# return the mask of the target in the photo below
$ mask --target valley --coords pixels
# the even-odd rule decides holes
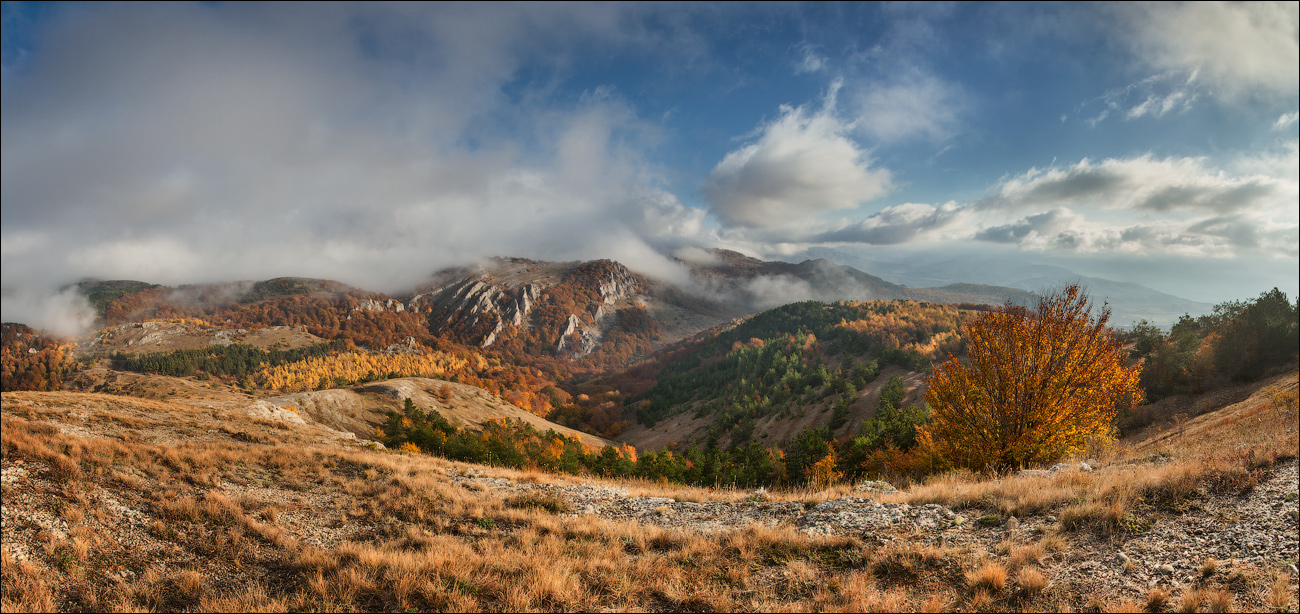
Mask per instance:
[[[1293,304],[1269,293],[1163,330],[1150,327],[1121,332],[1127,353],[1148,365],[1142,384],[1153,402],[1116,417],[1114,434],[1071,452],[1067,465],[1008,474],[972,472],[945,464],[928,442],[927,376],[937,362],[966,353],[966,326],[1004,306],[1036,301],[1030,294],[961,283],[920,292],[826,262],[772,263],[720,251],[684,285],[651,280],[610,261],[560,264],[509,258],[440,273],[408,296],[373,293],[334,282],[293,278],[179,289],[142,283],[83,284],[104,325],[79,340],[53,338],[19,324],[4,325],[4,568],[6,609],[786,609],[1048,609],[1283,608],[1294,605],[1296,541],[1269,537],[1295,531],[1296,369],[1293,348],[1266,339],[1295,334]],[[1239,528],[1219,537],[1204,529],[1232,510]],[[793,300],[768,308],[768,289],[784,284]],[[558,563],[544,569],[530,563],[540,556]]]

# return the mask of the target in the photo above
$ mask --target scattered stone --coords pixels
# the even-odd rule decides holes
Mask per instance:
[[[854,491],[876,492],[896,492],[897,490],[893,485],[885,481],[869,481],[864,481],[855,486]]]

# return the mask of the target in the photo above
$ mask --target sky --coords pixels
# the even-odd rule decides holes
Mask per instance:
[[[81,278],[131,279],[174,284],[295,276],[324,277],[387,293],[409,289],[440,268],[500,255],[559,260],[614,258],[649,276],[680,281],[686,272],[674,258],[717,246],[772,260],[827,246],[870,259],[1013,259],[1059,266],[1207,302],[1249,298],[1276,285],[1294,298],[1300,274],[1297,3],[1090,4],[893,3],[875,4],[530,4],[10,3],[3,4],[0,228],[5,320],[37,319],[63,308],[58,289]]]

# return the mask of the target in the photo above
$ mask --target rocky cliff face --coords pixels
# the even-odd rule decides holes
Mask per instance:
[[[507,324],[516,327],[522,327],[545,286],[538,283],[511,284],[497,280],[491,274],[481,273],[412,297],[410,303],[429,313],[430,327],[438,333],[452,328],[483,348],[491,346]]]
[[[557,351],[566,350],[566,340],[577,328],[579,333],[578,346],[573,350],[580,354],[587,354],[595,350],[601,342],[605,333],[614,325],[617,306],[620,301],[644,305],[644,299],[640,294],[642,284],[635,275],[618,263],[610,263],[609,270],[599,279],[597,287],[600,299],[594,306],[591,323],[583,325],[576,315],[571,315],[565,333],[560,339]]]
[[[576,305],[563,304],[569,315],[554,331],[542,331],[544,338],[555,339],[556,353],[587,354],[598,347],[605,332],[614,324],[616,311],[620,304],[642,301],[639,293],[645,282],[620,264],[608,261],[584,263],[546,263],[517,259],[492,261],[476,269],[467,269],[441,274],[445,282],[413,296],[406,304],[410,310],[428,313],[430,329],[436,333],[451,331],[465,341],[486,348],[500,341],[503,336],[536,326],[532,313],[543,302],[555,300],[545,292],[560,285],[554,292],[565,296],[582,297]]]
[[[401,302],[390,298],[385,301],[381,301],[374,299],[366,299],[360,302],[357,306],[352,309],[355,311],[367,311],[376,312],[389,311],[402,312],[406,310],[405,305]]]

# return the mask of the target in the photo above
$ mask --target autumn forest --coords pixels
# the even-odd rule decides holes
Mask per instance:
[[[647,432],[676,419],[698,425],[692,436],[640,453],[626,444],[595,449],[567,436],[501,420],[473,430],[453,425],[435,410],[408,403],[376,430],[376,438],[393,448],[503,466],[672,481],[700,485],[800,485],[876,476],[909,482],[957,466],[1014,466],[1050,461],[1078,448],[1086,438],[1144,425],[1142,405],[1165,397],[1262,377],[1296,357],[1297,305],[1276,289],[1253,300],[1220,304],[1210,316],[1186,316],[1167,331],[1145,322],[1118,329],[1080,288],[1034,305],[939,304],[914,301],[799,302],[728,320],[723,309],[661,289],[607,260],[573,266],[512,321],[484,317],[518,304],[503,292],[482,312],[459,307],[449,319],[416,298],[397,304],[389,297],[322,280],[287,278],[239,286],[162,286],[132,282],[86,282],[80,287],[105,327],[167,321],[197,336],[287,327],[319,339],[301,347],[260,347],[231,342],[167,351],[82,349],[19,324],[3,325],[3,390],[84,389],[77,373],[103,360],[114,370],[217,382],[253,396],[325,390],[402,377],[430,378],[474,386],[552,423],[617,441],[633,425]],[[1062,362],[1051,371],[1072,381],[1074,367],[1096,380],[1085,397],[1070,396],[1078,411],[1068,432],[1030,429],[1013,442],[985,442],[968,417],[996,399],[1050,389],[1047,379],[1031,385],[1001,372],[1007,365],[1040,352]],[[655,311],[660,304],[706,312],[720,324],[668,344]],[[1067,407],[1044,393],[1026,423],[1047,425]],[[764,428],[783,421],[804,426],[772,439]],[[930,376],[929,391],[915,390],[899,374]],[[613,280],[635,289],[641,299],[609,295]],[[589,352],[576,350],[582,333],[599,337]],[[996,451],[994,456],[968,455],[969,450]]]

